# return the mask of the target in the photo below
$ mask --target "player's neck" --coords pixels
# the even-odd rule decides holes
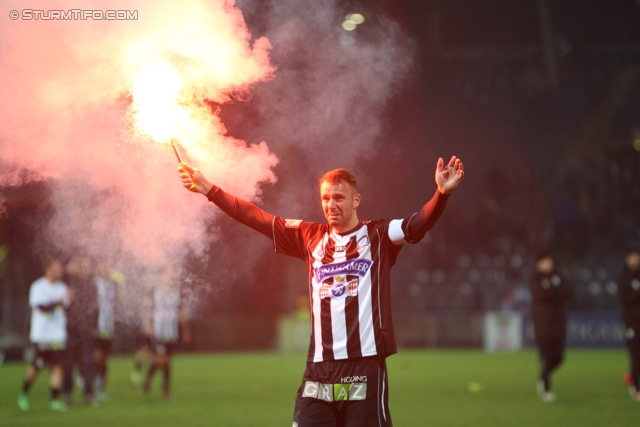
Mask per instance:
[[[350,234],[358,229],[361,225],[356,216],[354,220],[350,221],[348,225],[346,225],[343,227],[337,228],[332,226],[332,230],[334,233],[342,236]]]

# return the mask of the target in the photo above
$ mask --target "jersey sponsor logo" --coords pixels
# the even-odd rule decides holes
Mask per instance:
[[[343,295],[346,291],[346,287],[344,284],[344,282],[340,282],[331,288],[331,295],[334,297],[339,297]]]
[[[314,268],[314,274],[318,283],[324,282],[328,278],[337,276],[354,275],[361,277],[365,277],[373,262],[367,259],[355,259],[341,262],[323,265],[319,267]]]
[[[285,223],[284,224],[285,228],[298,228],[302,222],[302,220],[285,219]]]
[[[314,398],[328,402],[354,400],[365,400],[367,384],[363,383],[337,384],[325,384],[317,382],[306,381],[303,388],[302,397],[305,398]]]
[[[639,291],[640,289],[640,281],[637,279],[633,279],[631,283],[631,286],[634,291]]]
[[[353,375],[355,376],[351,376],[343,377],[341,379],[341,383],[345,384],[358,382],[361,383],[365,383],[367,382],[367,378],[366,374],[365,376]]]
[[[322,285],[320,289],[320,298],[326,298],[328,297],[336,299],[341,297],[352,296],[356,296],[358,293],[358,289],[359,279],[355,278],[347,282],[345,276],[339,276],[334,279],[334,283],[331,285]]]
[[[335,248],[335,252],[345,252],[346,250],[346,246],[336,246]]]

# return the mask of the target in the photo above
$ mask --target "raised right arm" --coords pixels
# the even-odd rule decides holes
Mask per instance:
[[[225,192],[218,187],[214,185],[206,195],[208,199],[219,207],[223,211],[232,218],[245,225],[257,231],[271,239],[273,238],[273,231],[272,227],[274,216],[266,212],[249,202],[240,199]]]
[[[189,189],[190,191],[203,194],[223,211],[232,218],[264,235],[270,239],[274,239],[272,225],[274,220],[274,216],[266,212],[249,202],[240,199],[222,190],[208,181],[199,169],[187,164],[181,164],[178,168],[179,175],[185,188]]]

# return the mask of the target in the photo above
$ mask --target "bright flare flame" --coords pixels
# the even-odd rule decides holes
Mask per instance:
[[[175,137],[183,130],[189,127],[191,116],[190,109],[185,105],[180,105],[180,101],[183,84],[179,73],[168,64],[161,62],[140,71],[133,85],[132,95],[134,102],[133,108],[136,125],[141,132],[148,135],[158,142],[166,142]]]
[[[242,141],[237,141],[228,135],[224,125],[212,110],[214,104],[220,105],[237,99],[242,100],[257,83],[272,79],[275,68],[269,64],[270,43],[265,37],[251,38],[240,10],[234,6],[234,0],[191,0],[176,8],[171,1],[166,1],[167,10],[157,10],[160,26],[134,35],[127,39],[122,67],[127,77],[127,85],[133,99],[129,116],[137,134],[147,136],[160,144],[176,138],[192,159],[200,161],[213,160],[220,167],[224,156],[229,160],[236,160],[232,153],[243,147],[251,148]]]

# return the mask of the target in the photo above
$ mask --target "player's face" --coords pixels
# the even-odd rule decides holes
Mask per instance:
[[[47,268],[46,273],[51,279],[51,280],[55,281],[60,280],[63,276],[64,272],[64,268],[63,264],[59,261],[55,260],[51,262]]]
[[[640,253],[636,252],[637,251],[633,251],[626,255],[626,261],[629,268],[634,271],[640,269]]]
[[[108,268],[107,264],[103,262],[99,262],[96,267],[96,275],[103,278],[107,278],[109,273],[108,272]]]
[[[552,258],[548,256],[543,258],[538,261],[536,267],[537,271],[538,271],[544,274],[550,274],[553,270],[554,266],[554,262]]]
[[[344,182],[332,183],[324,181],[321,186],[320,190],[323,212],[328,222],[336,232],[344,232],[348,231],[356,226],[358,221],[356,211],[360,201],[360,195],[356,193],[352,186]]]

